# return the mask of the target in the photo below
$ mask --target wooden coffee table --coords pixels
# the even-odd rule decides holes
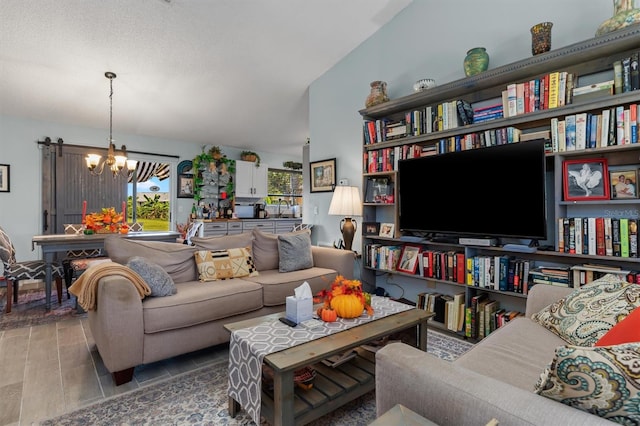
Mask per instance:
[[[417,325],[417,347],[426,352],[427,344],[427,321],[435,315],[431,312],[417,309],[411,309],[406,311],[384,317],[347,330],[304,343],[285,350],[266,355],[263,362],[273,369],[273,390],[262,387],[261,404],[261,413],[273,426],[286,425],[303,425],[331,412],[348,402],[374,389],[375,385],[375,354],[359,347],[359,346]],[[317,373],[311,389],[304,390],[294,386],[294,371],[309,365],[313,366]],[[285,315],[280,313],[224,325],[231,332],[240,329],[255,326]],[[355,358],[335,368],[324,365],[321,361],[327,358],[354,348],[359,353]],[[229,396],[229,412],[233,418],[241,408],[238,402]]]

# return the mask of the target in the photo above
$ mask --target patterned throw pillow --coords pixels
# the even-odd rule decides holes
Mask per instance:
[[[554,359],[549,366],[542,374],[535,386],[534,392],[562,403],[621,424],[637,424],[640,419],[638,404],[640,385],[640,342],[627,344],[594,348],[573,346],[562,346],[557,348]]]
[[[210,281],[249,276],[257,276],[258,272],[255,267],[251,254],[250,246],[243,248],[236,248],[224,250],[200,250],[195,252],[195,257],[200,281]]]
[[[578,346],[592,346],[614,326],[632,312],[636,307],[640,306],[640,285],[629,283],[612,274],[608,274],[603,277],[576,290],[565,297],[553,303],[531,317],[532,319],[551,331],[570,344]]]

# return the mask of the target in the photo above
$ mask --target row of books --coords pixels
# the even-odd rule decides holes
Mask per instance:
[[[595,280],[607,274],[613,274],[630,283],[640,284],[640,272],[636,271],[624,270],[619,267],[615,267],[604,265],[600,265],[587,263],[587,264],[568,266],[540,266],[532,268],[529,272],[529,289],[534,285],[542,284],[560,286],[565,287],[578,288]]]
[[[446,326],[447,329],[456,332],[463,331],[465,326],[465,292],[460,292],[453,295],[448,295],[437,293],[432,293],[422,292],[417,295],[417,299],[416,308],[430,311],[435,313],[433,321],[439,322]]]
[[[396,271],[397,265],[399,261],[402,250],[402,246],[392,245],[384,245],[376,243],[372,243],[370,244],[366,244],[363,254],[363,261],[365,266],[368,267],[385,271]]]
[[[604,256],[625,257],[635,258],[639,257],[638,242],[638,219],[634,218],[600,217],[563,217],[558,219],[557,231],[558,235],[558,252]]]
[[[437,151],[439,154],[443,153],[460,151],[513,143],[520,142],[521,130],[514,127],[511,126],[507,127],[486,130],[482,132],[476,132],[463,135],[458,135],[440,139],[437,145]]]
[[[557,71],[545,75],[540,78],[531,80],[526,82],[510,83],[502,93],[502,100],[505,117],[512,117],[536,111],[555,108],[570,104],[574,82],[576,78],[575,74],[564,71]]]
[[[530,287],[529,282],[529,273],[531,261],[510,256],[504,255],[480,255],[467,258],[466,275],[466,283],[471,286],[524,294],[527,294]]]
[[[363,168],[369,173],[393,171],[398,169],[398,161],[404,159],[415,158],[424,156],[437,154],[437,148],[433,145],[424,146],[415,144],[413,145],[405,145],[393,147],[369,150],[363,153]]]
[[[610,146],[632,144],[638,143],[640,139],[638,122],[640,122],[640,109],[637,104],[630,104],[626,109],[623,105],[602,110],[601,114],[581,113],[566,116],[562,119],[558,118],[551,118],[551,141],[554,152],[572,151]]]
[[[480,293],[470,298],[470,302],[465,309],[465,336],[469,338],[481,340],[497,329],[505,325],[514,318],[524,315],[520,312],[501,308],[498,301],[490,298],[487,293]]]
[[[615,93],[623,93],[636,90],[640,90],[640,75],[639,62],[640,52],[635,52],[630,56],[613,62],[615,89]]]

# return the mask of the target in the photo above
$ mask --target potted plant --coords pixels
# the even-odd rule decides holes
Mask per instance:
[[[302,168],[302,163],[298,162],[290,161],[287,161],[283,162],[283,167],[288,168],[294,170],[301,170]]]
[[[220,147],[218,146],[213,146],[209,149],[208,153],[214,160],[218,160],[223,157],[223,155]]]
[[[260,165],[260,156],[256,153],[252,151],[245,150],[240,153],[241,160],[255,162],[257,167],[261,166]]]

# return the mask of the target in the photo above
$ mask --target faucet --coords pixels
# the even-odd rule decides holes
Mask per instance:
[[[290,206],[289,202],[287,200],[280,198],[278,200],[278,210],[277,217],[280,218],[282,217],[281,209],[281,205],[283,201],[286,205],[288,209]]]

